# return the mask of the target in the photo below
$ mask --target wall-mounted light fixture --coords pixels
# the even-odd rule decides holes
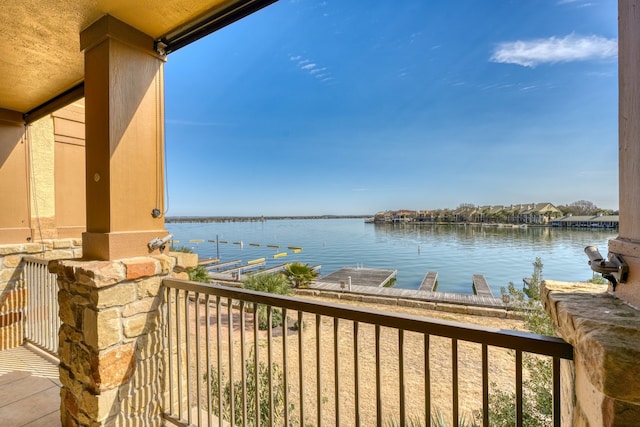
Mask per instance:
[[[618,283],[624,283],[627,281],[629,269],[627,264],[620,255],[612,253],[608,253],[608,258],[606,261],[595,246],[587,246],[584,250],[589,259],[589,264],[592,270],[602,274],[603,278],[607,279],[611,284],[614,292]]]
[[[155,238],[151,240],[148,244],[149,250],[151,252],[159,248],[161,252],[163,252],[165,248],[167,242],[173,238],[173,234],[168,234],[168,235],[162,238]]]

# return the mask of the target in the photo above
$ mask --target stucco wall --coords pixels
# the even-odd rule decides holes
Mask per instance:
[[[26,139],[24,137],[24,127],[14,123],[0,122],[0,193],[2,197],[2,209],[0,209],[0,243],[11,243],[26,242],[31,238],[30,229],[28,184]]]
[[[52,116],[53,120],[53,133],[55,141],[55,205],[57,234],[59,238],[70,237],[80,237],[82,232],[86,230],[85,151],[85,128],[84,99],[55,112]]]

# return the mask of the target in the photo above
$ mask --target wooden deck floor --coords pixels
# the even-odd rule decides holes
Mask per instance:
[[[0,425],[7,427],[18,427],[22,426],[37,427],[61,426],[59,409],[60,405],[60,388],[59,375],[57,365],[25,347],[19,347],[9,350],[0,351]]]

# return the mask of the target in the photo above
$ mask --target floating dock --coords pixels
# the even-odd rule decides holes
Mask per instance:
[[[474,274],[472,278],[473,284],[473,289],[475,294],[479,296],[493,297],[493,295],[486,279],[483,275],[478,274]]]
[[[213,280],[232,280],[237,281],[241,280],[242,274],[248,272],[248,271],[257,269],[266,265],[265,260],[260,262],[256,262],[242,266],[234,267],[230,269],[217,272],[209,272],[209,277]]]
[[[436,272],[428,272],[423,279],[421,284],[418,290],[422,290],[434,292],[436,291],[437,285],[438,273]]]
[[[236,265],[241,264],[242,260],[233,260],[235,261],[230,261],[222,263],[210,265],[206,266],[205,268],[210,271],[213,270],[219,270],[228,267]]]
[[[334,272],[317,280],[326,283],[332,283],[340,285],[343,283],[348,286],[349,277],[351,277],[351,284],[355,285],[371,287],[384,287],[390,280],[396,276],[398,270],[393,270],[366,268],[344,267]]]

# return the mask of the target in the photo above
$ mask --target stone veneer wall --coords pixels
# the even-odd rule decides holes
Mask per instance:
[[[574,346],[574,362],[561,364],[563,387],[563,395],[566,390],[565,386],[574,386],[568,399],[563,396],[563,425],[572,425],[576,427],[592,427],[635,426],[640,425],[640,312],[612,294],[607,292],[607,286],[582,283],[569,283],[546,281],[541,286],[542,300],[557,329],[557,334]]]
[[[66,258],[76,258],[82,255],[81,239],[60,239],[58,240],[45,240],[41,243],[8,244],[0,246],[0,350],[11,348],[22,344],[24,336],[24,311],[28,297],[23,275],[23,266],[22,257],[27,256],[41,257],[45,259]]]
[[[164,346],[161,317],[164,300],[161,280],[169,275],[184,279],[189,278],[183,265],[176,268],[176,260],[180,263],[185,256],[154,256],[108,261],[52,261],[49,265],[50,272],[58,273],[60,314],[63,323],[60,332],[59,364],[61,387],[61,417],[63,426],[85,426],[130,425],[159,426],[163,424],[162,416],[165,396],[164,371],[167,350]],[[197,254],[194,258],[193,267],[197,262]]]

